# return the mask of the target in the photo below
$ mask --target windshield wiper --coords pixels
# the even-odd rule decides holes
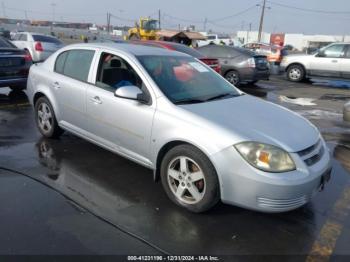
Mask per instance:
[[[207,100],[193,99],[185,99],[181,100],[178,100],[173,103],[177,105],[184,104],[192,104],[205,102]]]
[[[211,101],[220,99],[224,98],[235,97],[243,95],[241,94],[226,93],[220,94],[209,98],[204,101]]]

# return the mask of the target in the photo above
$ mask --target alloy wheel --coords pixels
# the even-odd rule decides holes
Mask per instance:
[[[172,192],[177,199],[181,202],[187,204],[195,204],[199,202],[203,199],[205,193],[206,187],[206,183],[203,171],[197,163],[192,159],[188,157],[184,156],[180,156],[173,159],[170,163],[168,167],[167,174],[167,178],[169,186]]]
[[[50,132],[52,128],[53,124],[53,118],[52,113],[50,107],[44,102],[40,104],[38,108],[38,123],[41,130],[46,133]]]

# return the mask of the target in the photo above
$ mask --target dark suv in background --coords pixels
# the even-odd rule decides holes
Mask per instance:
[[[260,80],[268,80],[270,75],[269,64],[267,60],[266,56],[256,54],[252,51],[241,48],[228,46],[213,45],[209,45],[198,48],[199,52],[208,57],[213,57],[218,58],[221,66],[221,73],[231,84],[238,85],[243,82],[247,82],[254,83]]]

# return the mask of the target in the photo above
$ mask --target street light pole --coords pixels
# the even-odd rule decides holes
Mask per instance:
[[[53,27],[55,19],[55,8],[56,4],[53,2],[52,4],[51,2],[52,10],[52,17],[51,28],[52,33],[53,31]]]
[[[263,3],[261,15],[259,29],[258,38],[258,42],[262,41],[261,40],[262,31],[264,18],[266,4],[266,0],[263,0]]]

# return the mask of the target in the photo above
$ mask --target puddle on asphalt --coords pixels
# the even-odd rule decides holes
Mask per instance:
[[[350,93],[349,95],[341,94],[326,94],[322,95],[319,99],[319,100],[323,100],[338,101],[346,101],[350,100]]]
[[[340,80],[331,80],[315,79],[311,79],[312,81],[312,85],[317,86],[323,86],[337,88],[346,89],[350,89],[350,81]]]

